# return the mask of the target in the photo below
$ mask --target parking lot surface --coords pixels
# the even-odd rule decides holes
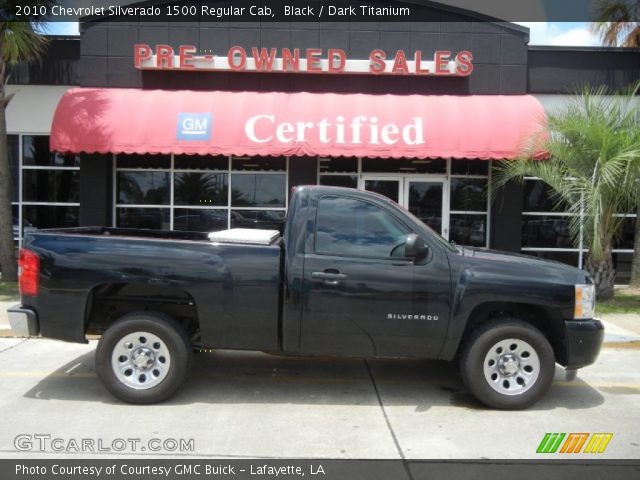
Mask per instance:
[[[606,347],[595,365],[582,370],[574,382],[564,382],[564,373],[558,366],[552,390],[542,401],[528,410],[508,412],[485,409],[463,388],[455,364],[435,361],[346,359],[274,356],[258,353],[220,351],[196,354],[191,378],[177,395],[163,404],[142,406],[123,404],[109,395],[97,378],[94,366],[95,340],[84,346],[42,339],[0,338],[0,408],[3,416],[0,437],[0,458],[151,456],[180,456],[242,458],[386,458],[390,459],[485,458],[538,458],[536,450],[546,432],[608,432],[614,434],[604,454],[580,456],[585,458],[640,459],[640,353],[637,342]],[[179,440],[185,440],[186,449],[174,448]],[[117,441],[129,442],[123,450]]]

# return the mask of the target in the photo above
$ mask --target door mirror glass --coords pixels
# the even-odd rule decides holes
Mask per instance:
[[[414,261],[418,261],[426,258],[428,252],[428,248],[425,242],[421,237],[414,233],[409,233],[406,238],[405,249],[405,257],[413,259]]]

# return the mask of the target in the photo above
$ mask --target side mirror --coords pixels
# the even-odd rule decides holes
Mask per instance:
[[[406,238],[405,249],[405,257],[413,259],[415,261],[419,261],[427,257],[428,251],[428,247],[424,241],[421,237],[414,233],[409,233]]]

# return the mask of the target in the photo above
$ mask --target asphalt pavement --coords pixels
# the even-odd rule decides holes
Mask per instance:
[[[76,458],[146,456],[160,457],[259,458],[381,458],[398,459],[522,458],[541,459],[535,451],[547,432],[614,433],[604,453],[597,455],[580,454],[580,458],[640,459],[640,353],[638,337],[631,329],[617,326],[608,333],[607,342],[596,364],[580,371],[576,380],[567,383],[559,366],[550,393],[529,410],[510,412],[490,410],[479,404],[463,387],[455,364],[434,361],[313,358],[274,356],[261,353],[220,351],[196,354],[192,375],[181,391],[170,400],[160,405],[136,406],[118,402],[105,390],[96,375],[94,364],[95,340],[86,345],[65,343],[46,339],[0,338],[0,407],[3,417],[0,432],[0,458],[34,458],[53,457]]]

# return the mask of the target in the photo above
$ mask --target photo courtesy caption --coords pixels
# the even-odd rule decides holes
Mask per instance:
[[[107,466],[95,466],[63,465],[55,464],[48,468],[44,466],[30,466],[17,464],[15,468],[15,474],[32,476],[37,475],[52,475],[56,476],[79,475],[90,475],[96,477],[113,475],[117,474],[127,476],[154,475],[167,477],[172,474],[177,476],[208,475],[236,475],[240,472],[247,472],[246,468],[241,469],[229,464],[219,464],[215,465],[207,464],[195,464],[191,465],[183,464],[173,466],[137,465],[133,466],[127,464]],[[265,464],[259,465],[250,464],[248,473],[252,475],[285,476],[295,475],[304,476],[306,472],[302,466],[287,465],[273,466]],[[324,467],[320,464],[316,465],[311,464],[308,470],[311,475],[325,475]]]

